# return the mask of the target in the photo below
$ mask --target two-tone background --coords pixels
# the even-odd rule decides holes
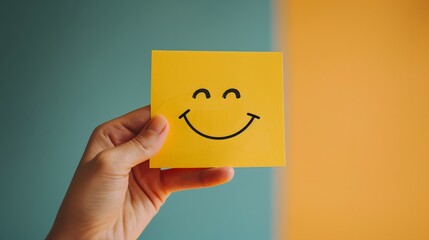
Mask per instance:
[[[429,239],[429,2],[425,0],[374,0],[328,1],[306,0],[270,1],[266,0],[100,1],[22,1],[5,0],[0,2],[0,184],[0,239],[41,239],[47,234],[91,132],[99,124],[150,102],[150,50],[155,49],[261,51],[279,50],[284,52],[285,62],[287,129],[287,167],[280,169],[237,169],[235,179],[229,184],[211,189],[176,193],[170,198],[143,234],[141,239],[184,239],[188,240],[249,239],[263,240],[370,239]]]

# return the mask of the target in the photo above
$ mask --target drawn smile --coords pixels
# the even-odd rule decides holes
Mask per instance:
[[[184,119],[189,127],[196,133],[203,137],[214,140],[222,140],[234,137],[240,134],[246,130],[252,123],[255,118],[258,119],[260,119],[260,117],[256,115],[251,113],[247,113],[247,115],[251,117],[251,118],[248,122],[243,128],[236,132],[230,135],[224,136],[211,136],[203,133],[195,128],[190,122],[187,116],[187,115],[190,111],[190,109],[187,109],[186,111],[182,113],[179,117],[179,119],[184,118]]]

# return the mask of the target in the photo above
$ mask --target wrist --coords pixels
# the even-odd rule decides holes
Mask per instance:
[[[54,228],[52,228],[48,234],[46,238],[46,240],[70,240],[74,238],[69,234],[63,231],[59,231]]]

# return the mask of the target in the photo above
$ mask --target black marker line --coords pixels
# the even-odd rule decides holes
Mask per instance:
[[[198,130],[191,124],[186,115],[190,112],[190,109],[187,109],[186,111],[182,113],[179,117],[179,119],[184,118],[185,121],[188,125],[193,131],[201,136],[209,139],[218,140],[223,140],[234,137],[240,134],[248,128],[251,124],[255,118],[258,119],[260,119],[260,117],[256,115],[251,113],[248,113],[246,114],[252,118],[249,121],[242,129],[235,133],[227,136],[218,137],[214,136],[207,135],[203,133]]]
[[[239,99],[241,96],[240,92],[236,89],[235,88],[231,88],[227,90],[223,93],[222,97],[225,99],[227,97],[228,93],[234,93],[237,99]]]
[[[207,89],[203,88],[201,88],[197,90],[193,93],[192,97],[195,99],[199,93],[204,93],[206,97],[206,98],[210,98],[211,97],[210,93]]]

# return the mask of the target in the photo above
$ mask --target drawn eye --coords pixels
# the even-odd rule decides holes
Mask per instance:
[[[240,92],[236,89],[235,88],[231,88],[227,90],[223,93],[222,97],[225,99],[229,93],[234,93],[237,99],[241,97],[241,96]]]
[[[193,93],[192,97],[195,99],[199,93],[204,93],[206,97],[206,98],[210,98],[211,96],[210,97],[210,92],[208,90],[204,88],[201,88],[197,90]]]

